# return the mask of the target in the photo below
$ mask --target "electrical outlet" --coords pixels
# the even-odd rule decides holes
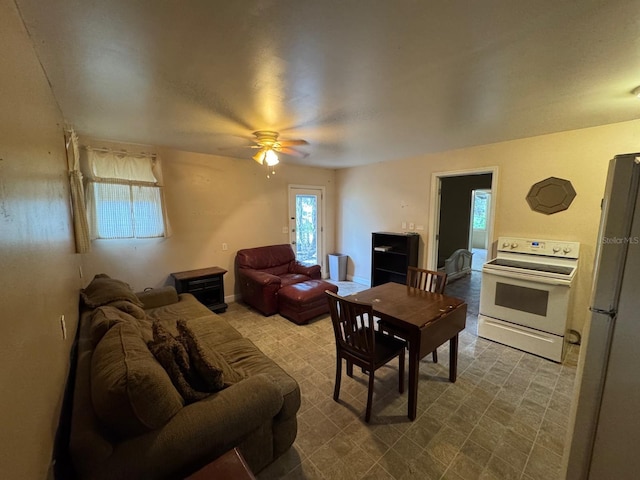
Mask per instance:
[[[67,339],[67,332],[65,318],[64,314],[60,315],[60,325],[62,333],[62,339],[65,340]]]
[[[228,249],[228,244],[226,243],[222,243],[222,249],[223,251],[227,251]]]
[[[410,222],[409,225],[409,230],[414,230],[415,228],[415,224],[412,222]]]
[[[424,226],[422,225],[417,225],[416,227],[416,231],[417,230],[421,231],[424,230]]]

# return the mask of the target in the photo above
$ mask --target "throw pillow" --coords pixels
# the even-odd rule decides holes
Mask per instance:
[[[202,389],[203,383],[198,377],[196,372],[192,370],[188,353],[184,345],[171,335],[172,334],[157,321],[154,321],[152,326],[153,332],[153,341],[148,342],[149,349],[168,374],[177,390],[182,396],[187,404],[192,403],[206,397],[210,394]]]
[[[91,397],[96,414],[106,427],[122,437],[130,437],[163,427],[183,406],[183,400],[172,384],[167,374],[150,352],[137,329],[125,322],[121,322],[114,326],[107,332],[94,350],[91,361]]]
[[[107,274],[97,274],[86,288],[82,290],[80,294],[83,301],[87,307],[94,308],[116,301],[123,300],[127,300],[142,308],[143,305],[127,283],[122,281],[110,278]]]
[[[189,328],[188,323],[184,320],[178,320],[177,324],[177,328],[180,335],[179,339],[185,344],[191,360],[192,365],[205,383],[209,391],[217,391],[229,385],[240,381],[244,378],[231,367],[223,356],[204,342],[201,342],[197,335]]]

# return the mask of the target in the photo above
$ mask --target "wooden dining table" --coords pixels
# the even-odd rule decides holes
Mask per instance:
[[[456,382],[457,372],[458,335],[465,327],[467,306],[463,300],[442,294],[427,292],[396,283],[386,283],[348,296],[349,299],[372,304],[375,316],[392,328],[393,334],[408,341],[409,363],[408,418],[414,420],[417,414],[417,396],[420,360],[448,341],[450,345],[449,381]]]

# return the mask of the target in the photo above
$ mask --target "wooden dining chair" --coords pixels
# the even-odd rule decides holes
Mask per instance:
[[[434,293],[444,293],[447,280],[447,274],[443,272],[424,269],[410,266],[407,273],[407,286]]]
[[[408,266],[406,287],[418,289],[423,291],[443,294],[447,281],[447,274],[443,272],[430,270]],[[402,338],[402,334],[386,323],[382,321],[378,323],[380,331],[387,332]],[[438,363],[437,349],[432,352],[432,359],[434,363]]]
[[[336,342],[336,373],[334,394],[333,399],[338,402],[340,389],[342,372],[342,359],[347,361],[347,374],[352,377],[354,364],[360,367],[369,375],[367,404],[365,418],[366,423],[370,421],[374,386],[374,372],[394,358],[399,357],[399,392],[404,393],[404,371],[406,342],[375,330],[373,323],[373,307],[369,304],[348,300],[330,291],[326,291]]]
[[[407,274],[407,287],[414,288],[429,292],[443,294],[447,280],[447,274],[443,272],[430,270],[409,266]],[[432,359],[434,363],[438,363],[437,350],[432,351]]]

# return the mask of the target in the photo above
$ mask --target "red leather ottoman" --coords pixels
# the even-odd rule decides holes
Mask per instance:
[[[325,289],[337,294],[338,288],[336,285],[330,283],[322,280],[310,280],[304,282],[298,283],[283,287],[278,290],[278,302],[279,314],[298,324],[306,324],[311,319],[319,315],[329,312],[328,302],[325,293]]]

